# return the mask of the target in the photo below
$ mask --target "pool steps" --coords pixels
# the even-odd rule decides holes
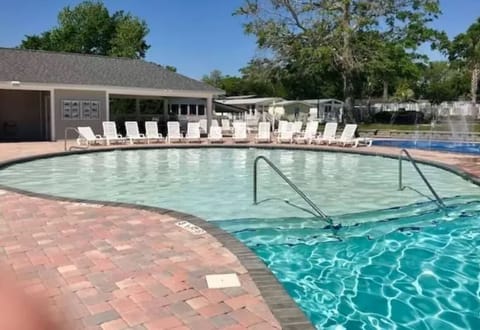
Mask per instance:
[[[430,202],[418,203],[405,206],[376,211],[370,211],[333,217],[334,223],[342,223],[342,228],[337,231],[336,235],[332,235],[332,231],[324,229],[325,224],[320,223],[314,218],[288,218],[266,219],[243,219],[222,221],[216,222],[221,228],[233,234],[249,246],[260,244],[315,244],[321,241],[330,241],[350,239],[357,237],[374,239],[394,231],[401,231],[406,232],[419,230],[428,226],[434,226],[444,221],[450,221],[473,216],[478,218],[480,214],[480,203],[477,197],[467,196],[446,199],[448,213],[438,209],[434,203]]]

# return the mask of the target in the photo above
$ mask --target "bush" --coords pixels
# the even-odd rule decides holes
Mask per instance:
[[[383,111],[375,114],[374,119],[375,123],[390,124],[411,125],[424,123],[424,113],[415,111],[411,111],[389,112]]]

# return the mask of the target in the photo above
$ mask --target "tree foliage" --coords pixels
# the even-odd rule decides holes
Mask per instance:
[[[133,58],[144,58],[149,46],[146,42],[145,38],[149,31],[146,22],[123,11],[118,11],[111,14],[102,2],[92,1],[85,1],[73,8],[66,6],[58,15],[58,26],[50,30],[37,35],[27,35],[19,47],[28,49],[59,51]]]
[[[355,79],[366,70],[367,65],[373,63],[375,54],[370,46],[378,40],[400,45],[405,49],[414,50],[422,43],[435,37],[435,31],[426,26],[440,13],[438,0],[378,0],[374,1],[352,0],[245,0],[243,6],[237,10],[237,14],[244,15],[249,19],[245,27],[245,31],[256,36],[258,47],[272,51],[277,64],[284,67],[294,61],[300,61],[303,68],[308,71],[315,71],[318,64],[327,62],[340,73],[343,81],[343,92],[346,102],[347,109],[353,110],[353,103]]]
[[[418,81],[417,94],[423,98],[427,99],[433,104],[439,104],[445,101],[449,101],[457,99],[459,96],[463,96],[467,94],[469,86],[468,72],[464,69],[458,66],[452,64],[446,61],[430,62],[427,66],[423,67],[420,79]]]
[[[449,50],[450,60],[459,63],[468,68],[471,72],[471,90],[470,92],[472,103],[476,104],[480,71],[480,18],[470,26],[465,33],[459,34],[452,42],[449,46]]]

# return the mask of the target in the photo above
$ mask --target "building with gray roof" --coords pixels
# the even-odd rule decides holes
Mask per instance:
[[[162,114],[167,114],[170,102],[180,98],[190,100],[194,103],[199,101],[205,105],[203,110],[195,108],[195,115],[204,116],[210,123],[212,116],[213,98],[224,93],[223,91],[196,80],[168,70],[160,65],[142,60],[78,54],[0,48],[0,141],[54,140],[63,138],[66,127],[91,126],[96,133],[101,133],[101,122],[111,118],[110,107],[112,99],[120,98],[163,100]],[[132,112],[139,114],[138,100],[137,107]],[[151,117],[158,114],[145,114]]]

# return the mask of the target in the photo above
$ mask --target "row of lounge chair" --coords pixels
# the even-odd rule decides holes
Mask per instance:
[[[179,142],[201,142],[201,126],[199,122],[188,122],[186,135],[184,137],[180,130],[180,123],[176,121],[168,121],[167,126],[168,133],[165,139],[158,131],[158,126],[156,121],[145,121],[145,134],[140,133],[137,121],[125,121],[126,137],[118,134],[115,122],[109,121],[102,122],[103,128],[103,136],[95,135],[90,127],[78,127],[79,136],[76,142],[81,145],[84,144],[90,145],[97,144],[126,143],[128,142],[132,144],[137,143],[166,142],[170,143]],[[296,123],[280,121],[278,130],[273,133],[274,140],[272,137],[271,127],[269,122],[260,122],[258,125],[258,132],[253,140],[257,143],[272,143],[275,139],[277,143],[332,144],[358,146],[361,142],[371,146],[371,140],[359,139],[354,137],[358,125],[350,124],[346,125],[340,137],[336,138],[337,128],[337,123],[327,123],[322,135],[317,135],[319,121],[312,121],[308,122],[304,131],[301,131],[301,126],[294,127]],[[249,142],[247,131],[247,126],[245,122],[238,121],[233,123],[233,129],[228,127],[228,132],[233,132],[232,139],[235,143],[244,143]],[[221,127],[217,125],[212,125],[206,141],[213,143],[223,143],[223,132],[227,130],[226,126]]]
[[[87,126],[81,127],[77,127],[78,134],[77,143],[80,145],[87,145],[104,144],[109,145],[113,143],[136,143],[167,142],[171,143],[176,142],[201,142],[201,132],[200,123],[196,122],[189,122],[187,128],[187,132],[184,137],[180,130],[180,123],[176,121],[167,122],[168,135],[165,139],[158,131],[158,125],[156,121],[145,121],[145,134],[140,133],[137,121],[125,121],[126,136],[119,135],[116,127],[116,123],[112,121],[105,121],[102,123],[103,131],[103,136],[95,134],[91,128]],[[212,143],[219,142],[223,142],[222,127],[218,126],[212,126],[207,140]],[[246,131],[246,126],[244,136],[239,133],[243,130],[237,124],[238,128],[234,130],[238,133],[236,140],[248,142]]]
[[[280,121],[278,130],[276,134],[277,142],[278,143],[317,144],[326,144],[331,145],[333,144],[345,146],[352,146],[356,147],[362,144],[371,146],[373,140],[362,138],[356,138],[355,135],[357,128],[357,124],[346,124],[339,138],[336,137],[338,124],[334,122],[327,123],[322,134],[317,135],[319,123],[318,121],[312,121],[308,122],[304,131],[301,131],[303,122],[297,122],[291,123],[284,121]],[[260,123],[259,130],[259,137],[261,134],[263,139],[268,136],[266,132],[267,129],[261,127],[262,124],[269,127],[269,123]]]

